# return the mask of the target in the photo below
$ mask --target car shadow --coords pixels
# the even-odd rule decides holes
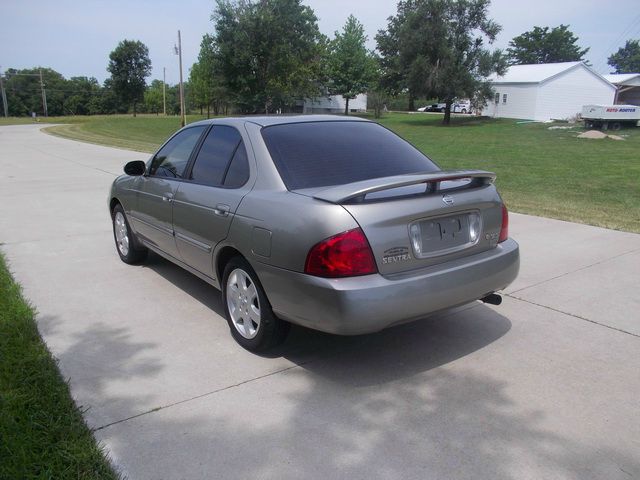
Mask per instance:
[[[283,344],[268,352],[259,355],[265,358],[284,358],[312,373],[339,383],[363,385],[379,384],[405,377],[441,366],[485,347],[506,334],[511,329],[511,321],[487,306],[475,302],[465,306],[435,314],[414,322],[397,326],[372,334],[353,336],[342,336],[325,333],[293,325],[287,339]],[[212,321],[225,321],[220,292],[212,286],[178,266],[155,254],[150,254],[145,266],[155,272],[221,317]]]
[[[199,302],[215,312],[215,313],[224,318],[224,312],[219,290],[189,272],[158,255],[150,251],[146,261],[144,262],[143,266],[152,270],[164,278]]]

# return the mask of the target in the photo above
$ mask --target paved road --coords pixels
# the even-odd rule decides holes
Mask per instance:
[[[217,291],[154,255],[145,266],[129,267],[117,260],[106,207],[107,187],[126,161],[147,158],[144,154],[73,142],[40,133],[37,126],[0,127],[0,243],[27,297],[37,306],[39,327],[85,413],[88,422],[123,473],[133,479],[263,478],[268,479],[625,479],[640,477],[640,235],[521,215],[511,216],[511,231],[522,247],[522,273],[499,308],[478,304],[373,335],[345,339],[297,328],[279,353],[267,357],[254,356],[237,347],[228,333]]]

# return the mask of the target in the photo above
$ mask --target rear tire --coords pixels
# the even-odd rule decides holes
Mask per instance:
[[[226,264],[222,280],[222,299],[226,318],[233,338],[244,348],[253,352],[263,352],[276,346],[284,341],[290,329],[290,324],[276,317],[255,272],[246,260],[239,256],[235,256]]]
[[[137,240],[131,230],[123,208],[120,204],[117,204],[112,211],[112,221],[114,237],[117,252],[120,258],[124,263],[131,264],[136,264],[145,260],[149,251],[144,247],[140,246]]]

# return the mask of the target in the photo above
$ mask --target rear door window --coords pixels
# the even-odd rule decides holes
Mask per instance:
[[[372,122],[345,121],[311,122],[276,125],[263,128],[262,135],[272,158],[288,190],[340,185],[375,178],[414,173],[434,172],[440,170],[432,161],[410,144],[384,127]]]
[[[230,163],[237,151],[241,145],[242,139],[239,132],[235,128],[227,126],[214,126],[208,134],[203,142],[192,169],[190,179],[197,183],[213,186],[222,186]]]
[[[203,132],[207,126],[194,126],[181,131],[169,140],[158,152],[153,159],[149,172],[149,175],[180,179],[183,178],[188,161],[194,148]]]

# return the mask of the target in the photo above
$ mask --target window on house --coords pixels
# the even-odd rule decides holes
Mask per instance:
[[[503,94],[503,104],[506,104],[507,102],[507,94]]]
[[[500,95],[501,94],[497,93],[495,95],[495,103],[498,104],[500,100]]]

